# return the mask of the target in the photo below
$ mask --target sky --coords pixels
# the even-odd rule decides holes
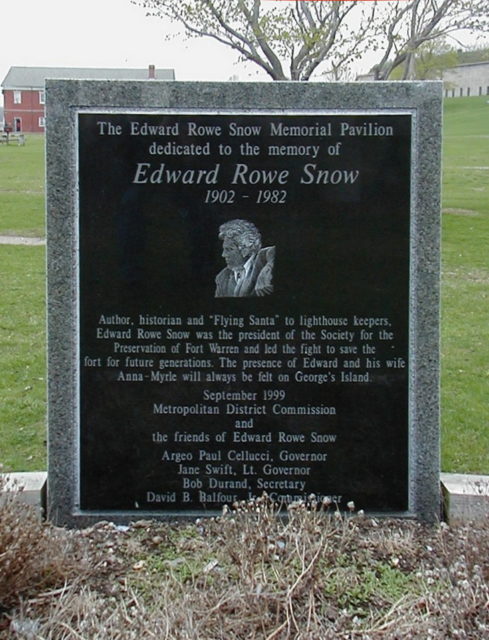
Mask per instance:
[[[166,41],[165,35],[177,31],[176,27],[158,18],[146,17],[144,8],[134,5],[128,0],[17,0],[3,12],[0,42],[0,83],[5,78],[11,66],[28,66],[146,68],[152,63],[158,68],[174,68],[177,80],[228,80],[235,75],[240,80],[269,80],[268,76],[255,65],[238,62],[237,56],[229,49],[206,38],[187,40],[182,38]],[[372,58],[357,68],[357,72],[365,72],[376,60]]]
[[[165,35],[175,28],[159,19],[146,17],[144,8],[133,5],[127,0],[15,0],[3,14],[0,42],[0,83],[5,78],[11,66],[24,66],[146,68],[152,63],[158,68],[174,68],[177,80],[227,80],[234,75],[239,75],[240,80],[265,79],[263,75],[257,75],[253,66],[236,65],[237,57],[222,46],[207,39],[185,41],[181,39],[166,41]],[[5,20],[5,13],[10,14],[10,20]]]

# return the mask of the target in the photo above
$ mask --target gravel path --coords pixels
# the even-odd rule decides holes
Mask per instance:
[[[44,238],[32,237],[10,236],[0,235],[0,244],[23,245],[33,245],[37,246],[46,244],[46,240]]]

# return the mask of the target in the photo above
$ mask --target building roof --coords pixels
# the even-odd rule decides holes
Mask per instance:
[[[3,89],[44,89],[45,78],[64,79],[116,80],[145,80],[150,78],[150,68],[140,69],[96,68],[44,67],[11,67],[2,84]],[[161,69],[155,68],[153,77],[158,80],[175,80],[175,74],[174,69]]]
[[[485,60],[481,61],[463,62],[458,64],[451,68],[459,68],[464,67],[462,68],[473,66],[489,66],[489,60]]]

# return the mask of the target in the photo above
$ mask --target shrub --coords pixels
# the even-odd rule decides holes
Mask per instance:
[[[33,596],[41,591],[62,585],[69,577],[80,573],[80,546],[67,531],[55,528],[41,521],[34,507],[23,503],[19,500],[18,491],[7,491],[5,476],[0,476],[0,608],[7,609],[24,597]]]

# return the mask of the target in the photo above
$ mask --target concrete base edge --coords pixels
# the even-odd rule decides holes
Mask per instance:
[[[470,521],[481,521],[489,517],[489,476],[448,473],[441,473],[441,496],[443,507],[444,519],[450,524],[460,524]],[[46,500],[47,472],[17,472],[0,475],[5,484],[3,493],[7,495],[16,494],[23,503],[31,505],[37,509],[39,516],[43,517],[46,512]],[[0,495],[0,505],[2,500]]]

